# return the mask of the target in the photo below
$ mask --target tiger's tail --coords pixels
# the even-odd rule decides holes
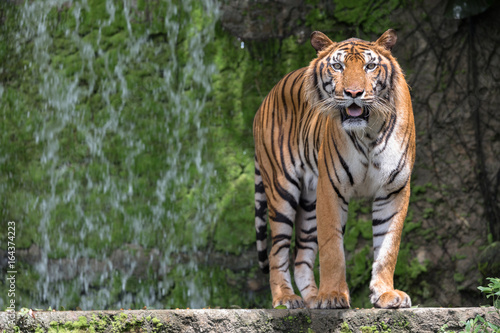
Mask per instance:
[[[267,201],[263,182],[257,158],[255,158],[255,217],[256,239],[256,243],[258,254],[259,266],[264,273],[269,273],[269,263],[267,251],[267,223],[266,219],[267,209]]]

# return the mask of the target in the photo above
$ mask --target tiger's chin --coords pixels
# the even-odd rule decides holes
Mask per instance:
[[[342,122],[342,126],[346,131],[350,131],[350,132],[358,130],[364,130],[368,125],[368,121],[367,121],[363,119],[349,119],[347,120]]]
[[[355,112],[349,109],[353,107],[342,108],[340,113],[341,115],[340,119],[342,126],[346,131],[350,131],[363,130],[368,126],[369,116],[369,110],[365,107],[357,107],[360,109]]]

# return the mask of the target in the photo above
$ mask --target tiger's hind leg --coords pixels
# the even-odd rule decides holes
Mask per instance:
[[[278,177],[261,169],[257,157],[255,163],[255,223],[259,264],[262,270],[270,273],[270,284],[273,301],[273,307],[284,305],[288,308],[300,308],[305,306],[302,298],[294,294],[289,268],[289,252],[300,191],[298,187],[291,183],[284,177]],[[267,225],[265,221],[266,210],[268,212],[269,222],[271,228],[272,246],[268,257],[267,253]]]
[[[256,240],[256,244],[258,255],[259,267],[265,274],[269,274],[269,263],[267,251],[267,223],[266,219],[267,211],[267,201],[265,193],[265,189],[257,159],[255,159],[255,218]]]
[[[315,280],[314,273],[314,264],[318,249],[316,217],[316,198],[315,194],[304,197],[301,197],[297,211],[295,234],[296,239],[295,244],[295,250],[296,252],[294,264],[294,280],[306,304],[312,301],[317,296],[318,290]]]
[[[288,308],[299,308],[306,307],[301,297],[295,295],[291,282],[289,253],[291,242],[299,195],[299,189],[292,184],[286,182],[286,178],[273,182],[273,189],[266,193],[268,199],[269,215],[272,237],[272,245],[269,256],[270,272],[270,282],[273,299],[273,307],[284,305]]]

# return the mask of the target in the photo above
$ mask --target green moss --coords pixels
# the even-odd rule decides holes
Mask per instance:
[[[241,173],[230,187],[228,192],[223,198],[220,204],[221,208],[224,213],[220,218],[225,223],[217,223],[214,232],[214,238],[216,249],[220,251],[239,254],[244,247],[254,244],[255,235],[255,230],[253,226],[254,222],[250,217],[253,215],[254,211],[252,203],[253,199],[253,195],[252,190],[254,186],[253,171],[253,165],[248,164],[244,169],[239,166],[235,166]]]
[[[82,330],[78,330],[70,329],[63,327],[50,327],[47,332],[48,333],[83,333],[87,331]],[[93,332],[90,328],[89,331],[90,332],[94,333]]]
[[[109,332],[119,333],[139,329],[139,331],[146,321],[152,322],[155,327],[154,331],[161,328],[164,325],[156,318],[151,319],[151,317],[145,318],[135,318],[137,317],[130,318],[126,313],[120,313],[111,320],[106,316],[99,316],[93,313],[91,320],[89,321],[83,316],[76,321],[69,321],[63,324],[60,324],[56,322],[51,322],[48,332],[53,333],[58,332],[62,333],[71,332],[75,333],[86,332],[96,333]]]
[[[377,327],[374,325],[372,326],[364,326],[360,327],[360,329],[361,333],[378,333]]]
[[[343,322],[341,325],[340,332],[343,333],[352,333],[352,331],[349,326],[347,322]]]
[[[79,331],[84,331],[88,328],[89,328],[91,324],[89,324],[86,317],[82,316],[80,316],[77,321],[68,321],[61,325],[63,329],[74,331],[81,332]],[[51,324],[51,328],[54,329],[58,329],[59,327],[57,323],[54,325]]]
[[[113,317],[114,320],[111,323],[112,331],[115,332],[120,332],[124,331],[131,326],[133,326],[128,321],[128,315],[124,313],[121,313]]]
[[[151,322],[154,323],[152,324],[158,328],[162,327],[163,325],[160,320],[155,317],[156,318],[153,318]]]
[[[392,330],[390,326],[384,322],[383,321],[375,324],[371,326],[364,326],[360,327],[360,331],[363,333],[388,333],[392,332]]]
[[[354,34],[362,38],[366,38],[373,34],[379,35],[389,28],[394,28],[394,20],[390,20],[390,14],[403,3],[401,0],[395,0],[387,1],[379,0],[375,1],[367,0],[363,0],[356,2],[345,0],[337,0],[333,1],[335,5],[333,15],[329,15],[326,9],[323,8],[324,4],[317,0],[313,0],[309,3],[315,4],[314,9],[308,13],[306,21],[307,25],[326,33],[342,35],[349,31],[353,31]],[[342,40],[345,36],[337,38]]]
[[[309,327],[312,322],[311,318],[303,313],[300,313],[296,315],[289,315],[281,318],[276,322],[274,323],[273,327],[282,331],[287,331],[310,332],[314,331]]]
[[[106,318],[101,318],[98,316],[94,314],[93,313],[90,323],[90,327],[96,332],[101,332],[105,330],[108,325],[109,320]]]
[[[459,283],[463,282],[465,280],[465,276],[461,273],[454,273],[453,277],[456,282]]]

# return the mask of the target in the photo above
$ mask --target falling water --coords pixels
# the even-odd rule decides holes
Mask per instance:
[[[18,112],[28,124],[29,140],[26,145],[33,153],[29,172],[19,176],[30,188],[19,201],[22,212],[7,211],[9,218],[16,219],[19,240],[23,237],[23,229],[36,228],[35,237],[29,251],[35,258],[34,274],[37,278],[30,290],[29,307],[79,306],[84,309],[134,307],[176,307],[174,294],[181,293],[190,308],[207,306],[207,289],[194,276],[197,269],[196,262],[187,259],[206,243],[208,230],[215,220],[214,207],[209,195],[214,170],[203,154],[206,145],[207,127],[206,103],[215,66],[205,60],[205,48],[213,37],[215,22],[220,12],[215,0],[118,1],[64,0],[26,1],[20,13],[20,29],[16,34],[17,52],[31,55],[24,67],[25,82],[32,81],[32,100],[2,109],[3,113]],[[0,148],[0,164],[9,160],[5,149]],[[0,195],[5,196],[14,189],[2,186]],[[1,85],[0,98],[7,98]],[[187,277],[183,280],[175,279],[173,275]]]

